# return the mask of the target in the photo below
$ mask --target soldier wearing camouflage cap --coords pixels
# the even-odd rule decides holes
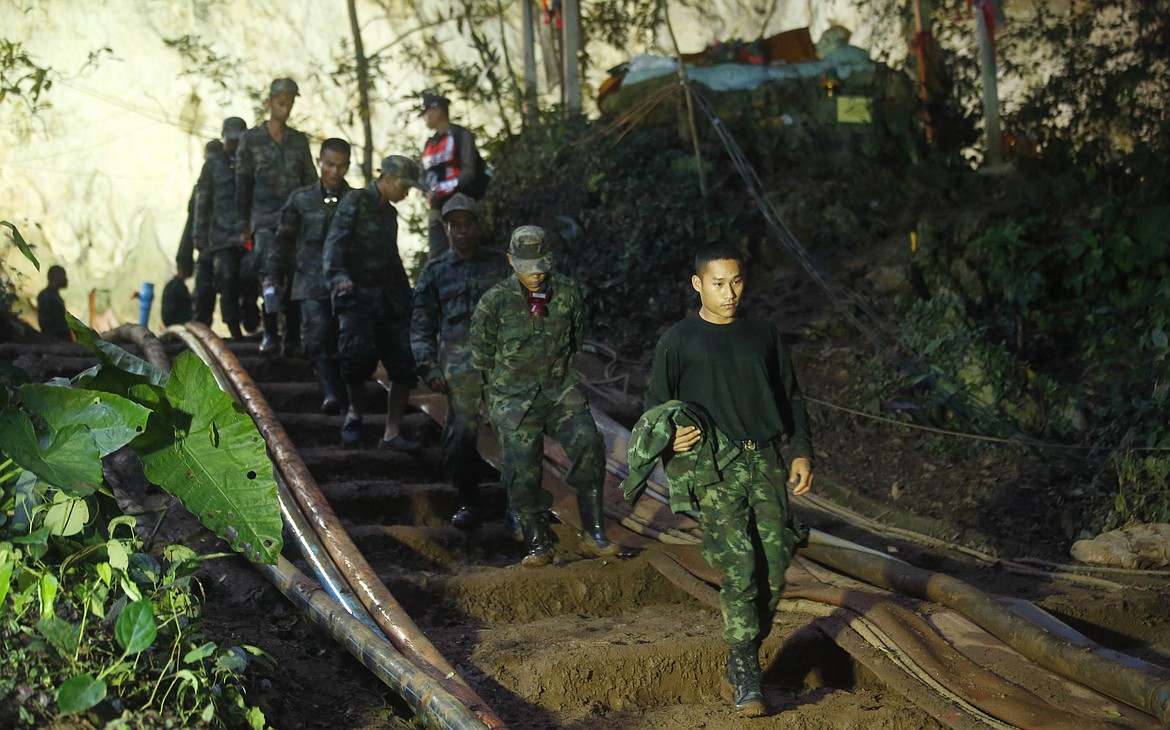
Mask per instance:
[[[379,447],[405,451],[417,451],[420,445],[400,434],[400,425],[410,390],[416,382],[415,365],[410,343],[412,289],[397,249],[398,216],[393,204],[404,199],[411,187],[420,188],[418,165],[408,157],[396,155],[383,158],[379,177],[364,188],[351,191],[341,200],[331,220],[323,251],[323,268],[332,292],[333,309],[339,320],[338,350],[349,403],[341,429],[342,442],[350,447],[360,444],[364,387],[380,360],[391,382],[387,406],[387,420]]]
[[[301,350],[301,321],[299,307],[290,306],[291,281],[274,281],[272,272],[265,271],[269,248],[279,224],[281,210],[294,191],[317,180],[317,173],[307,135],[286,125],[299,90],[292,78],[278,78],[271,83],[267,103],[269,119],[248,130],[241,140],[236,168],[237,205],[245,239],[252,242],[252,251],[245,261],[245,277],[257,275],[278,290],[280,313],[266,311],[264,315],[264,336],[261,343],[261,353],[272,354],[282,349],[288,355],[299,355]],[[284,315],[284,342],[281,348],[279,316]]]
[[[507,489],[509,506],[518,515],[528,551],[522,562],[526,567],[547,564],[552,556],[552,537],[547,520],[553,496],[542,488],[543,437],[547,435],[559,442],[573,463],[566,479],[575,490],[582,523],[581,539],[584,550],[599,556],[615,556],[621,549],[607,538],[603,524],[604,446],[571,360],[584,343],[582,320],[583,298],[579,287],[571,279],[552,272],[552,253],[544,230],[536,226],[521,226],[512,233],[508,257],[515,273],[482,296],[471,323],[472,362],[485,376],[491,421],[500,443],[501,477]]]
[[[631,440],[630,471],[658,455],[636,452],[655,442],[671,453],[700,452],[686,460],[695,472],[693,497],[698,499],[703,558],[723,575],[720,597],[724,625],[723,638],[730,648],[722,692],[741,717],[766,715],[758,651],[771,626],[798,537],[789,518],[787,489],[798,495],[808,492],[813,483],[811,439],[806,409],[788,352],[776,327],[766,320],[737,316],[744,285],[744,258],[734,246],[718,243],[702,247],[696,255],[692,287],[700,294],[700,311],[668,329],[656,347],[645,402],[648,410],[634,430],[640,437]],[[681,421],[675,404],[711,422],[705,429],[692,418]],[[781,439],[788,438],[791,461],[786,469],[780,450]],[[679,495],[681,506],[686,507],[692,495]],[[663,439],[652,435],[662,426]],[[728,455],[728,441],[736,447]]]
[[[507,257],[502,251],[480,245],[481,230],[478,203],[462,193],[454,193],[443,207],[442,214],[451,248],[424,266],[414,291],[411,336],[412,347],[422,381],[433,391],[445,394],[448,406],[441,441],[445,468],[462,504],[451,520],[456,527],[471,527],[483,521],[478,479],[484,470],[477,448],[479,417],[484,398],[484,383],[481,373],[473,367],[469,335],[472,314],[484,293],[511,272]]]

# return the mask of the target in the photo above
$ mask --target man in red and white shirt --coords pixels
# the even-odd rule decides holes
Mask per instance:
[[[450,247],[442,220],[441,212],[444,204],[455,192],[461,192],[475,199],[481,198],[486,188],[486,179],[472,133],[465,128],[451,123],[448,116],[450,100],[437,94],[425,93],[422,99],[422,115],[427,127],[435,133],[425,144],[422,159],[423,183],[430,208],[428,231],[428,260],[433,260]]]

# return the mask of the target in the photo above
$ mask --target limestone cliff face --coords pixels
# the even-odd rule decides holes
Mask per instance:
[[[147,280],[159,290],[173,274],[173,259],[186,218],[186,205],[200,169],[205,141],[218,137],[223,117],[237,115],[253,124],[265,118],[262,100],[273,77],[291,76],[302,89],[289,123],[318,140],[339,135],[361,145],[353,81],[334,74],[352,41],[345,0],[108,0],[100,4],[78,0],[16,0],[0,5],[2,36],[20,41],[37,62],[52,69],[56,81],[45,98],[49,106],[33,116],[12,104],[0,108],[0,218],[14,222],[34,247],[43,265],[62,264],[69,272],[70,286],[64,293],[68,309],[84,320],[90,315],[90,291],[104,322],[137,321],[138,305],[131,295]],[[392,152],[417,156],[427,132],[415,112],[415,94],[442,81],[423,77],[414,67],[384,67],[373,98],[374,160]],[[698,50],[716,38],[755,37],[766,12],[747,6],[763,4],[714,0],[703,17],[681,10],[671,13],[683,51]],[[764,33],[809,24],[815,37],[831,23],[850,24],[849,1],[839,0],[773,13]],[[419,24],[418,15],[391,17],[375,2],[358,2],[367,53],[384,47]],[[4,237],[0,257],[19,285],[26,313],[45,278],[7,247]],[[459,63],[472,61],[467,41],[454,21],[438,26],[444,54]],[[474,109],[455,98],[452,118],[493,131],[499,127],[493,108]],[[506,30],[513,64],[520,70],[520,3],[504,2],[510,15]],[[597,73],[643,49],[589,48]],[[449,13],[452,2],[417,2],[423,14]],[[421,216],[422,200],[414,196],[399,207],[404,216]],[[360,187],[360,152],[356,152],[348,181]],[[403,249],[421,246],[421,238],[408,234]],[[157,301],[151,325],[159,328]]]

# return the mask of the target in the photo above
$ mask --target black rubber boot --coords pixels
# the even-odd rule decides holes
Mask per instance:
[[[456,527],[465,528],[471,528],[479,526],[484,520],[480,506],[479,485],[473,482],[455,484],[461,500],[461,508],[452,516],[451,524]]]
[[[262,354],[269,355],[274,355],[278,353],[280,348],[279,321],[279,315],[265,312],[263,315],[263,334],[259,349]]]
[[[526,567],[538,567],[551,563],[553,538],[548,525],[548,516],[546,512],[537,513],[517,513],[528,552],[520,563]]]
[[[296,358],[303,357],[304,353],[301,339],[302,327],[301,313],[297,302],[285,302],[283,317],[284,321],[283,340],[281,351],[282,356],[288,358]]]
[[[239,322],[229,322],[227,325],[231,339],[238,340],[243,338],[243,334],[241,330]]]
[[[337,415],[349,406],[343,381],[341,377],[339,361],[327,358],[316,358],[314,362],[323,398],[321,409],[324,414],[331,415]]]
[[[610,541],[606,535],[604,527],[603,504],[603,494],[601,484],[596,487],[578,494],[578,506],[582,524],[580,535],[584,548],[590,553],[599,557],[609,557],[616,556],[620,551],[620,546]]]
[[[736,714],[741,717],[762,717],[768,713],[762,690],[762,680],[758,657],[758,644],[754,642],[744,642],[729,646],[729,655],[725,674],[721,684],[721,689],[724,700],[734,705]]]

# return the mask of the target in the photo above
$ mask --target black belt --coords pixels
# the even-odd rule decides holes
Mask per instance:
[[[740,445],[743,450],[750,451],[758,451],[768,446],[775,444],[779,440],[780,436],[775,436],[763,441],[758,441],[750,439],[744,440],[739,440],[735,441]]]

